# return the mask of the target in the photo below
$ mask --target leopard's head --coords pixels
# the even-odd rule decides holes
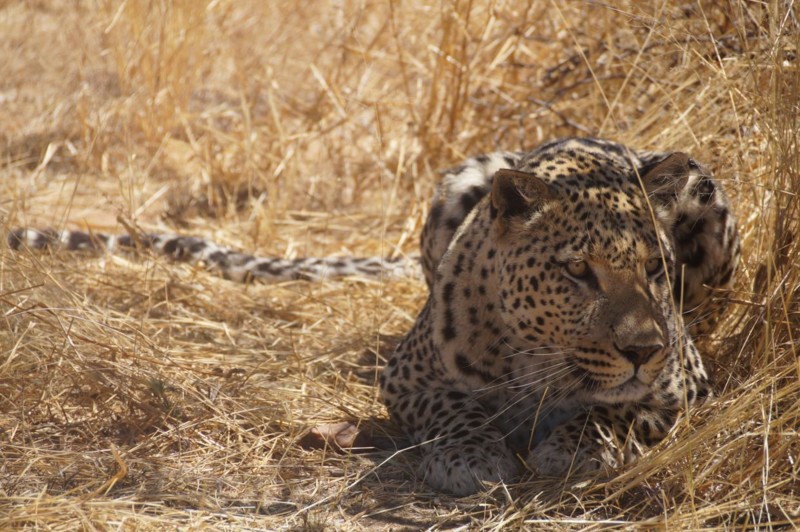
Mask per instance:
[[[524,161],[517,170],[501,170],[495,175],[491,197],[492,230],[497,244],[496,266],[501,318],[527,357],[514,356],[518,368],[536,367],[530,378],[540,380],[546,375],[555,388],[568,389],[600,402],[636,401],[646,395],[670,358],[676,356],[684,339],[684,324],[671,295],[674,281],[675,248],[671,240],[672,206],[696,166],[684,153],[676,153],[642,170],[596,154],[550,156],[547,165],[535,160]]]

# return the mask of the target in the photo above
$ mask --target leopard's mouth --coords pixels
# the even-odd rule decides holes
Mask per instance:
[[[621,383],[610,387],[604,385],[587,370],[581,368],[583,386],[587,393],[588,398],[594,401],[605,403],[635,402],[639,400],[651,390],[651,383],[648,383],[638,377],[638,373],[631,375],[628,379]]]
[[[621,384],[610,388],[597,388],[591,391],[591,395],[593,399],[599,402],[612,404],[615,403],[634,402],[642,399],[650,390],[651,386],[640,379],[636,375],[632,375],[628,380]]]
[[[631,365],[627,372],[620,369],[618,375],[599,374],[573,360],[573,374],[586,393],[585,397],[592,401],[603,403],[635,402],[639,400],[651,391],[654,380],[644,366],[636,368]]]

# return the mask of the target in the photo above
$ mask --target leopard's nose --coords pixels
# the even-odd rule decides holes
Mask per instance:
[[[619,352],[637,368],[648,363],[659,353],[663,351],[667,342],[662,328],[657,320],[655,311],[647,300],[635,294],[628,299],[629,310],[620,316],[612,328],[614,345]]]
[[[651,360],[656,355],[664,349],[664,344],[659,342],[645,345],[639,345],[617,346],[622,355],[633,364],[635,368],[637,368]]]

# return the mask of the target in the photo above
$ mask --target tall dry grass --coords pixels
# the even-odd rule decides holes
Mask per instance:
[[[687,150],[713,168],[733,198],[740,221],[745,254],[728,314],[714,335],[700,342],[717,378],[717,399],[681,423],[668,440],[619,475],[576,483],[534,479],[460,500],[431,492],[416,474],[417,455],[392,447],[398,437],[377,397],[374,379],[397,339],[409,327],[426,294],[421,282],[342,282],[240,286],[193,268],[152,258],[0,253],[0,527],[84,528],[229,527],[321,529],[451,527],[591,528],[608,525],[660,528],[768,528],[800,519],[799,346],[800,333],[798,104],[800,100],[799,23],[791,1],[613,2],[441,2],[161,0],[36,1],[0,3],[0,213],[4,230],[21,225],[123,230],[116,219],[152,230],[181,231],[269,255],[412,254],[438,169],[480,150],[529,148],[550,137],[587,134],[610,137],[639,147]],[[309,427],[340,420],[357,422],[377,450],[349,454],[308,447],[301,438]]]

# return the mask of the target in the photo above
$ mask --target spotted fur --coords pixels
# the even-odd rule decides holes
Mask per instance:
[[[612,142],[595,139],[567,139],[549,143],[528,154],[504,153],[475,158],[445,175],[422,234],[423,266],[431,294],[416,323],[389,360],[380,381],[382,396],[392,416],[422,449],[424,477],[432,487],[458,494],[474,493],[487,481],[509,481],[519,477],[524,462],[537,475],[557,475],[618,466],[635,455],[634,451],[662,439],[686,405],[693,405],[710,394],[708,375],[678,308],[683,303],[690,319],[707,310],[712,291],[729,286],[740,254],[735,222],[720,184],[686,154],[638,152]]]
[[[255,280],[270,282],[293,280],[316,280],[354,276],[367,277],[382,276],[392,278],[415,277],[420,275],[418,261],[401,258],[389,259],[375,257],[315,258],[285,259],[269,257],[260,257],[230,249],[205,239],[168,234],[116,235],[69,230],[58,231],[51,229],[38,230],[30,229],[15,229],[8,234],[8,244],[11,249],[18,250],[22,248],[39,249],[63,249],[69,251],[94,251],[105,250],[113,253],[119,250],[149,249],[177,261],[201,264],[227,279],[239,282],[247,282]]]
[[[698,171],[691,174],[675,205],[675,218],[672,229],[678,254],[676,267],[678,280],[674,285],[675,298],[683,310],[686,321],[695,335],[710,331],[725,306],[724,289],[731,285],[741,252],[735,217],[731,213],[729,200],[722,187],[705,167],[698,165]],[[495,152],[474,157],[457,166],[446,171],[436,192],[421,236],[422,268],[428,287],[432,288],[434,272],[458,228],[470,212],[490,191],[495,172],[502,168],[514,168],[526,152]],[[603,149],[624,150],[642,173],[646,172],[667,157],[669,153],[637,150],[599,139],[565,139],[585,143],[592,142]],[[565,141],[559,140],[540,146],[534,153],[544,151]]]

